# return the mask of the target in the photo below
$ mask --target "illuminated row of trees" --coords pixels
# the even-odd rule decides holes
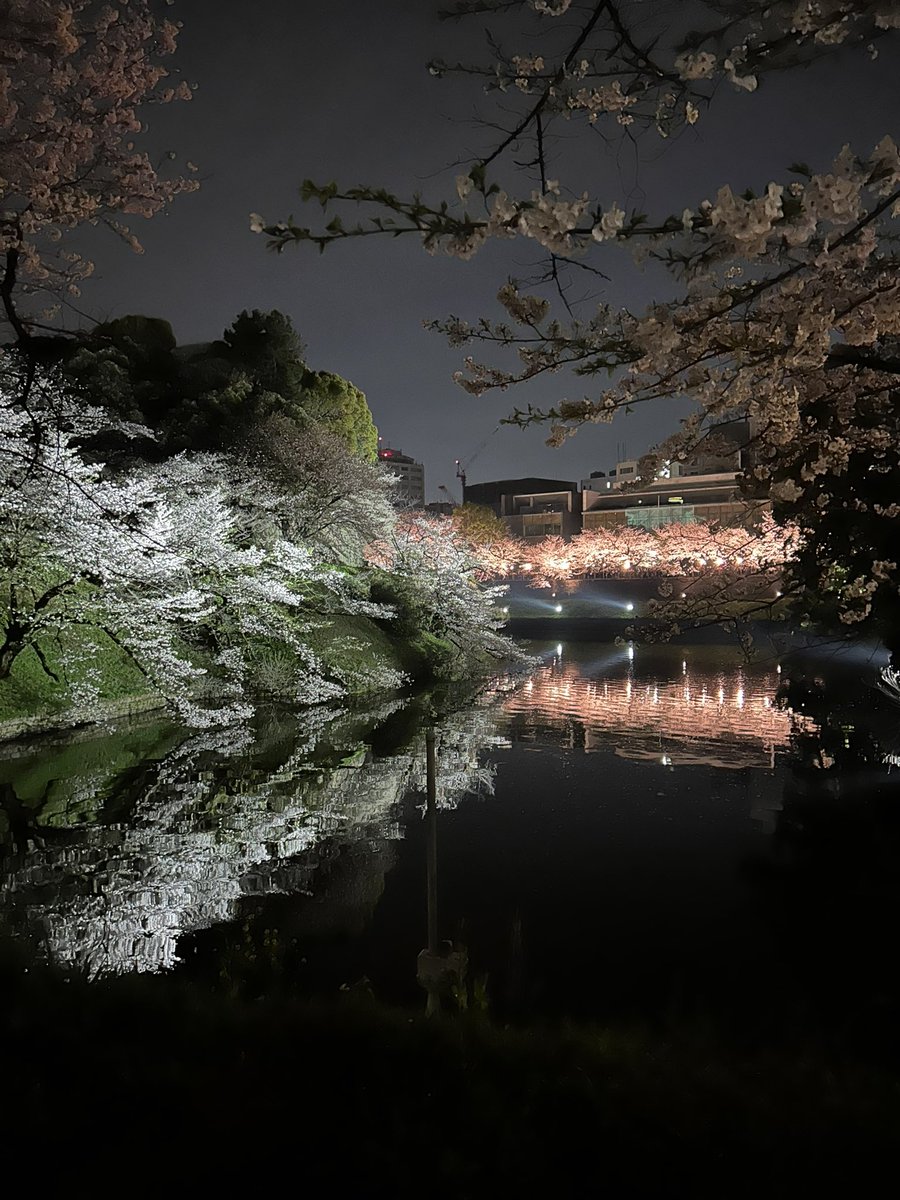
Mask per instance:
[[[768,515],[757,528],[731,527],[718,528],[705,523],[671,524],[652,531],[627,525],[581,532],[568,542],[555,535],[530,543],[512,537],[481,545],[478,549],[484,577],[495,579],[526,578],[536,587],[544,587],[564,580],[596,576],[616,577],[697,575],[726,570],[746,575],[782,568],[795,552],[798,537],[794,528],[777,526]]]

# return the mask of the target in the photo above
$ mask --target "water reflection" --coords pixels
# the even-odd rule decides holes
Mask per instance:
[[[379,988],[402,997],[418,976],[433,1005],[467,977],[462,945],[470,947],[469,980],[492,979],[493,996],[537,1009],[593,1003],[601,982],[608,1003],[612,965],[624,1003],[632,1004],[641,986],[671,988],[685,959],[717,961],[727,936],[758,937],[759,913],[748,901],[744,864],[750,851],[764,862],[798,840],[797,802],[843,792],[899,748],[865,725],[866,706],[835,709],[813,672],[804,684],[774,663],[748,664],[721,648],[644,648],[555,644],[536,648],[542,663],[529,679],[509,681],[436,725],[434,806],[426,807],[426,745],[420,710],[398,701],[363,714],[319,712],[261,718],[252,728],[189,737],[173,725],[138,724],[53,747],[43,745],[0,759],[0,929],[37,948],[42,957],[89,975],[170,968],[184,958],[217,982],[260,974],[264,946],[280,941],[272,974],[327,987],[377,974]],[[884,701],[881,720],[895,729],[897,712]],[[462,801],[490,794],[483,805]]]
[[[438,872],[438,808],[437,801],[438,779],[436,756],[436,737],[433,729],[428,728],[425,734],[426,756],[426,913],[427,945],[418,955],[416,965],[417,980],[427,993],[426,1011],[430,1016],[440,1011],[442,997],[463,996],[467,970],[467,955],[464,947],[449,941],[442,942],[440,936]]]
[[[401,837],[400,805],[405,795],[424,792],[424,768],[419,737],[398,753],[376,757],[360,728],[370,736],[394,716],[395,704],[353,719],[322,711],[261,726],[179,739],[172,731],[125,731],[104,741],[105,754],[89,742],[75,755],[65,747],[55,775],[45,753],[0,765],[5,829],[0,888],[0,918],[12,933],[42,947],[47,959],[93,976],[111,972],[160,970],[178,962],[178,943],[185,933],[232,919],[242,898],[263,894],[313,892],[317,873],[338,844],[365,843],[367,862],[384,860],[383,846]],[[462,795],[486,791],[493,777],[479,756],[493,742],[493,723],[485,708],[477,707],[442,721],[437,732],[438,804],[452,808]],[[145,754],[134,769],[124,766]]]
[[[548,663],[502,705],[513,736],[520,740],[544,738],[564,741],[587,752],[604,751],[612,747],[624,758],[657,762],[665,766],[704,765],[723,768],[774,767],[776,754],[785,751],[798,728],[815,728],[811,719],[774,703],[781,677],[777,663],[753,666],[717,650],[713,662],[696,650],[611,648],[597,661],[590,650],[576,644],[565,650],[558,646]]]

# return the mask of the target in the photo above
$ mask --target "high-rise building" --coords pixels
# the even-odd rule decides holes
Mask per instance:
[[[425,485],[424,466],[398,449],[387,447],[379,447],[378,458],[390,472],[399,478],[394,494],[395,502],[405,507],[425,507]]]

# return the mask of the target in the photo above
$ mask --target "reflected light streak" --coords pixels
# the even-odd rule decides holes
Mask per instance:
[[[659,762],[664,742],[668,765],[689,761],[732,767],[751,765],[770,767],[775,750],[787,747],[793,729],[815,729],[813,720],[775,707],[772,700],[779,678],[774,672],[749,680],[740,671],[692,686],[686,678],[635,681],[630,672],[623,678],[587,679],[577,665],[569,663],[548,671],[542,671],[505,699],[501,709],[511,717],[521,717],[539,725],[580,725],[585,733],[585,750],[611,750]],[[657,746],[651,757],[647,743],[651,740]]]

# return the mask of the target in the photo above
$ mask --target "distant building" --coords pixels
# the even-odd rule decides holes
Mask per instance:
[[[425,507],[425,477],[423,464],[416,462],[412,457],[403,454],[401,450],[389,447],[380,447],[378,451],[378,459],[399,479],[394,494],[395,501],[405,507]]]
[[[712,426],[704,442],[690,457],[680,464],[680,475],[685,476],[696,476],[740,471],[746,464],[749,456],[748,445],[752,443],[755,432],[755,422],[749,418],[738,418]]]
[[[652,529],[668,523],[715,522],[723,525],[740,523],[747,516],[748,507],[740,497],[736,471],[656,479],[646,485],[625,489],[613,487],[610,491],[583,491],[583,528],[587,530],[622,525],[639,526]]]
[[[609,483],[607,471],[597,470],[591,472],[590,476],[581,480],[580,484],[581,490],[603,491]]]
[[[666,462],[652,481],[641,481],[638,459],[622,460],[610,471],[595,470],[579,483],[543,477],[504,479],[468,485],[464,488],[464,501],[488,507],[505,522],[511,535],[528,540],[556,535],[567,539],[582,530],[628,525],[652,529],[671,523],[709,522],[724,525],[740,524],[759,511],[759,505],[748,506],[740,496],[739,475],[751,435],[749,423],[741,419],[716,428],[700,451],[683,461]]]
[[[669,523],[714,522],[724,525],[739,523],[748,517],[748,505],[740,498],[738,477],[746,458],[746,445],[752,438],[753,428],[747,419],[738,419],[713,428],[704,446],[683,461],[668,461],[653,480],[641,481],[637,459],[620,461],[607,475],[597,470],[582,482],[583,528],[587,530],[624,524],[653,528]]]
[[[600,494],[627,484],[632,484],[639,480],[638,460],[623,460],[608,472],[596,471],[581,481],[582,490],[596,492]],[[678,478],[684,473],[683,464],[668,461],[658,474],[658,478]]]
[[[451,516],[454,510],[454,505],[448,501],[436,501],[427,503],[424,507],[427,514],[431,516]]]
[[[581,526],[581,495],[577,482],[537,477],[527,477],[466,485],[464,501],[489,507],[502,519],[513,536],[529,539],[557,535],[570,538]]]

